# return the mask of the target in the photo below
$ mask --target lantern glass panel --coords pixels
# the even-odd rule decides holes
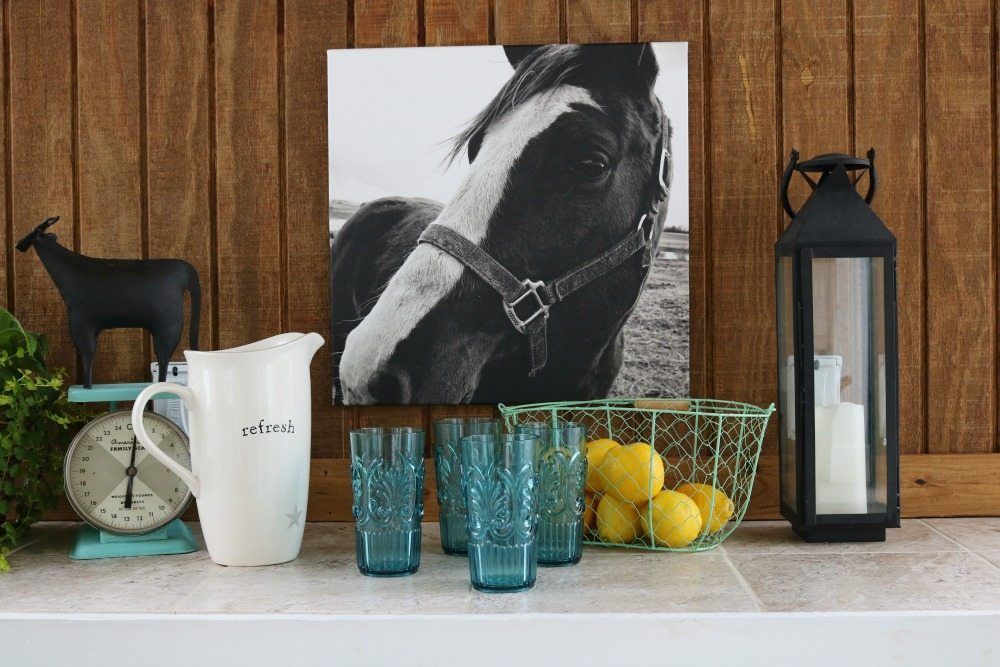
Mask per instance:
[[[794,316],[793,265],[791,256],[784,256],[777,259],[777,338],[779,369],[778,382],[781,424],[781,432],[779,436],[779,444],[781,503],[794,511],[797,506],[796,451],[795,384],[794,359]]]
[[[813,337],[814,365],[815,505],[816,515],[879,514],[886,512],[887,491],[885,417],[886,396],[885,375],[885,260],[880,257],[823,257],[812,259]]]

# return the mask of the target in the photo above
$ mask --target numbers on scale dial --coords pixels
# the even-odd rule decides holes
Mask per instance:
[[[132,506],[126,509],[125,500],[134,438],[130,415],[126,413],[113,413],[97,420],[87,426],[72,454],[68,470],[68,485],[80,510],[100,525],[113,530],[141,532],[162,523],[175,513],[187,495],[188,488],[173,472],[147,452],[141,444],[135,443],[135,475],[132,491]],[[190,456],[188,448],[179,429],[154,417],[146,417],[145,424],[149,435],[170,457],[185,467],[190,467]]]

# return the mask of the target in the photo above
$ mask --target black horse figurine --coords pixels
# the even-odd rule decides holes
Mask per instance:
[[[330,250],[336,395],[345,403],[444,403],[589,399],[607,395],[623,361],[623,328],[644,285],[665,218],[670,178],[670,127],[653,90],[659,71],[649,45],[509,47],[505,51],[515,73],[457,139],[452,158],[467,150],[471,169],[447,205],[423,199],[387,198],[365,204],[341,227]]]
[[[98,334],[105,329],[138,327],[149,331],[153,337],[153,346],[159,365],[159,381],[165,381],[170,358],[180,340],[183,326],[183,293],[186,289],[191,295],[190,349],[197,350],[200,318],[200,282],[195,268],[186,261],[174,259],[128,260],[93,258],[78,254],[60,245],[55,234],[45,231],[60,219],[54,216],[45,220],[15,245],[22,253],[33,247],[56,285],[67,307],[70,333],[82,364],[82,383],[89,389],[92,385],[92,361],[97,345]]]

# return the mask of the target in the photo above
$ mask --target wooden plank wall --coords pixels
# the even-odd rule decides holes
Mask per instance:
[[[693,393],[767,404],[775,397],[772,244],[786,222],[777,201],[778,177],[792,146],[807,155],[834,150],[860,153],[876,145],[880,178],[876,207],[899,236],[901,384],[904,513],[911,515],[1000,514],[998,426],[998,336],[997,1],[993,0],[772,0],[663,2],[652,0],[4,0],[2,13],[0,235],[0,302],[50,339],[53,364],[76,370],[63,304],[36,257],[13,252],[12,243],[49,214],[63,217],[56,230],[67,245],[99,256],[185,257],[199,269],[204,287],[202,342],[205,347],[229,347],[289,329],[328,333],[325,49],[329,48],[507,43],[685,40],[689,42],[691,181],[691,367]],[[347,430],[366,424],[429,424],[441,414],[492,412],[490,407],[333,408],[328,360],[320,355],[313,364],[315,429],[312,519],[347,518],[345,450]],[[95,370],[98,381],[136,380],[148,376],[150,342],[134,331],[103,335]],[[773,516],[777,501],[774,437],[768,437],[751,515]]]

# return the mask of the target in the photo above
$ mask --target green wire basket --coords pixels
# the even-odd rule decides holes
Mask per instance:
[[[521,424],[574,422],[585,426],[588,432],[585,537],[586,544],[663,551],[702,551],[716,548],[741,523],[749,504],[763,439],[774,405],[764,408],[733,401],[686,398],[682,399],[619,399],[600,401],[560,402],[498,407],[509,432]],[[612,440],[616,443],[595,443],[599,440]]]

